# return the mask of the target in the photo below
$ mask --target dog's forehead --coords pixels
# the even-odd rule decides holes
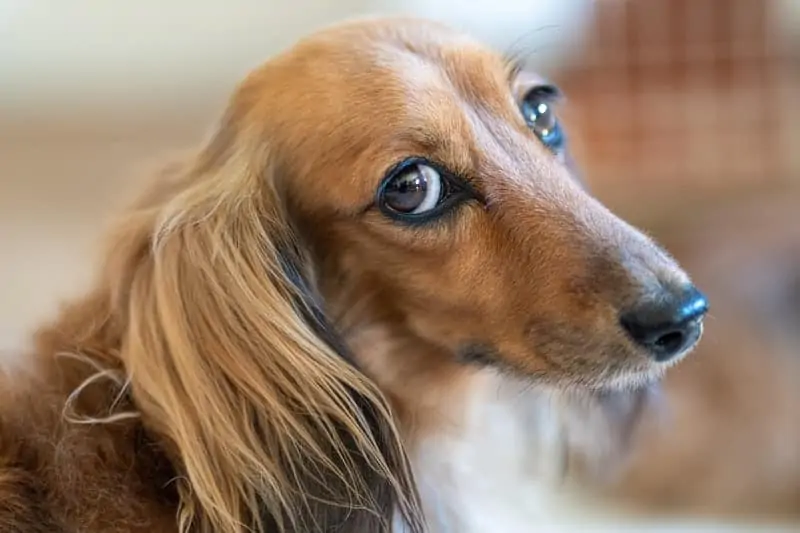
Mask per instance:
[[[495,166],[510,167],[513,162],[500,143],[525,127],[518,114],[509,62],[486,46],[468,36],[433,23],[410,21],[385,23],[347,25],[313,35],[268,64],[244,85],[242,102],[256,108],[256,113],[247,113],[249,121],[272,124],[270,138],[295,174],[295,183],[304,189],[305,197],[327,198],[342,205],[359,205],[368,200],[387,169],[408,156],[429,156],[458,170],[472,171],[477,160],[493,158]]]
[[[327,90],[337,90],[370,91],[385,98],[398,97],[397,86],[405,86],[409,91],[403,96],[406,102],[421,91],[439,89],[470,96],[478,94],[484,98],[506,94],[509,63],[492,49],[470,36],[434,22],[411,19],[387,20],[346,24],[319,32],[298,43],[287,57],[285,63],[288,68],[313,74],[310,83],[319,82]]]

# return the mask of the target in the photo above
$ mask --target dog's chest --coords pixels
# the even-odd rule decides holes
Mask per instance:
[[[559,426],[553,418],[554,413],[543,404],[541,408],[520,410],[506,401],[484,399],[470,407],[465,427],[454,435],[432,435],[420,442],[411,457],[430,533],[527,533],[549,531],[542,528],[544,523],[559,522],[558,515],[570,515],[568,500],[557,491],[557,482],[563,467],[561,453]]]

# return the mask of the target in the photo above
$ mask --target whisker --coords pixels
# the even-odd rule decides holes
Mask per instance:
[[[563,26],[559,24],[549,24],[535,28],[523,33],[512,42],[504,51],[502,55],[507,64],[518,67],[523,71],[529,57],[542,51],[541,45],[532,48],[529,43],[527,45],[524,41],[542,33],[546,31],[558,30]],[[551,47],[556,45],[547,45]]]

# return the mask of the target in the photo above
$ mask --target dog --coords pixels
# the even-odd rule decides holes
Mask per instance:
[[[23,367],[5,372],[0,393],[0,528],[5,532],[311,532],[530,532],[555,499],[550,482],[603,474],[624,446],[665,371],[685,357],[701,338],[708,301],[668,252],[596,201],[578,178],[557,112],[562,95],[554,85],[465,35],[435,22],[406,18],[349,21],[317,31],[267,62],[241,82],[209,138],[193,154],[165,166],[111,227],[93,289],[64,308],[35,334],[34,348]]]

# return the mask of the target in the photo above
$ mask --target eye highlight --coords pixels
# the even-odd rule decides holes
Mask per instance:
[[[391,218],[411,223],[427,221],[440,215],[467,196],[467,190],[454,177],[436,165],[422,158],[413,158],[404,161],[388,172],[377,192],[377,204],[383,213]]]
[[[545,85],[535,87],[526,93],[523,98],[520,107],[523,116],[528,126],[541,141],[546,146],[553,152],[557,154],[563,150],[565,141],[563,131],[553,109],[553,104],[560,94],[556,88],[552,86]]]

